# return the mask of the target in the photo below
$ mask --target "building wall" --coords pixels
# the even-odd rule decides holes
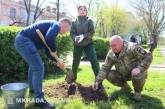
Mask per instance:
[[[20,21],[25,23],[26,21],[27,14],[26,11],[23,1],[23,0],[20,2],[16,2],[12,0],[0,0],[0,25],[9,25],[13,23],[15,21]],[[42,20],[55,20],[56,18],[56,14],[52,11],[51,10],[49,11],[45,10],[43,14],[37,19],[37,21]],[[15,19],[11,18],[10,15],[10,9],[13,8],[16,10],[16,14]],[[30,23],[32,23],[34,12],[35,8],[33,4],[31,11],[32,10],[30,18]],[[52,9],[51,7],[50,9]]]
[[[21,19],[21,17],[24,18],[26,18],[25,9],[22,5],[17,2],[16,2],[9,0],[1,0],[0,5],[1,14],[0,15],[0,24],[3,25],[8,25],[12,23],[14,19]],[[16,10],[16,13],[15,18],[11,18],[10,15],[10,11],[12,8]]]
[[[1,7],[0,11],[1,9],[0,20],[0,24],[4,24],[4,25],[8,23],[8,14],[7,16],[8,12],[8,8],[6,2],[5,4],[3,0],[0,2],[0,7],[1,5],[0,9]]]

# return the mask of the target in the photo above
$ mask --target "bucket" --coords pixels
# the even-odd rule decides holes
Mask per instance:
[[[24,109],[25,107],[25,103],[28,92],[28,84],[26,83],[7,83],[9,84],[2,85],[1,88],[3,97],[5,101],[5,109]]]

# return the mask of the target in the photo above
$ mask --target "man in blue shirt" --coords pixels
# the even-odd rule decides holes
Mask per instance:
[[[18,52],[28,64],[29,66],[28,74],[28,78],[30,90],[33,90],[34,92],[35,100],[35,104],[38,106],[51,109],[55,107],[49,103],[45,100],[44,95],[42,91],[42,81],[44,77],[44,66],[40,56],[38,52],[38,49],[45,49],[45,52],[49,59],[56,61],[59,68],[60,67],[62,69],[64,68],[64,64],[62,60],[58,58],[57,53],[56,45],[55,40],[56,36],[60,33],[65,33],[70,31],[71,21],[66,18],[64,18],[59,21],[59,22],[47,20],[45,21],[41,21],[37,23],[31,25],[25,28],[16,36],[15,43],[15,47]],[[51,52],[50,53],[47,47],[46,47],[38,35],[36,31],[38,29],[39,29],[41,33],[42,33],[47,44],[51,50]]]

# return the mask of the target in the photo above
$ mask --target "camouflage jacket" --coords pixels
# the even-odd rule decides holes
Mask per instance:
[[[85,16],[78,16],[79,17],[75,20],[77,21],[72,22],[72,25],[70,33],[71,36],[73,41],[74,42],[76,36],[83,34],[84,36],[84,37],[83,41],[78,44],[76,43],[75,42],[74,45],[79,46],[83,46],[87,45],[92,42],[92,38],[95,32],[93,22],[92,20]]]
[[[103,64],[101,69],[96,79],[96,81],[101,81],[106,78],[106,77],[108,73],[111,69],[114,64],[115,67],[117,72],[118,72],[124,77],[129,77],[133,68],[139,68],[141,72],[141,73],[145,73],[149,67],[151,63],[153,58],[151,53],[140,46],[134,43],[124,41],[124,47],[117,58],[115,54],[114,54],[112,50],[109,50],[109,51],[106,57],[105,63]]]

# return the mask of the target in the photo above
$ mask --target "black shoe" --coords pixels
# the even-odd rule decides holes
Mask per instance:
[[[39,99],[41,100],[37,102],[36,100],[35,105],[36,106],[47,109],[55,109],[55,106],[49,103],[43,98],[44,99]]]
[[[34,94],[34,90],[32,89],[30,89],[29,92],[30,94]]]
[[[133,98],[135,101],[141,101],[142,100],[141,93],[135,92]]]
[[[30,94],[34,94],[34,90],[32,89],[30,89],[29,92]],[[43,94],[44,92],[44,90],[42,89]]]

